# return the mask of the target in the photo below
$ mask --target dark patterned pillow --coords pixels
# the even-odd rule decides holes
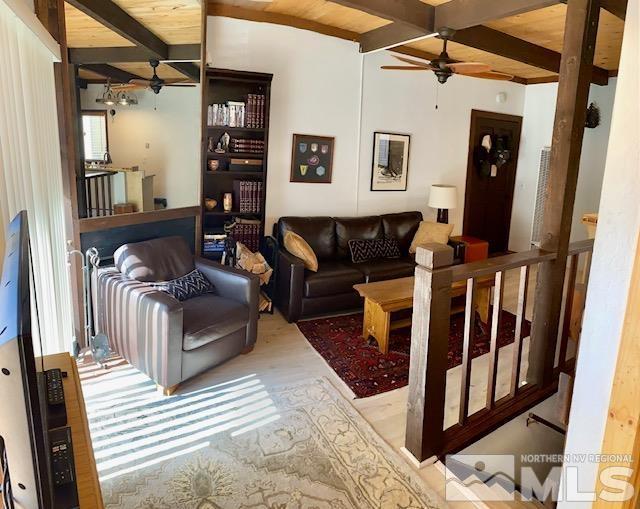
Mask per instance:
[[[215,292],[215,287],[200,270],[196,269],[191,272],[183,276],[170,281],[159,283],[152,285],[157,289],[171,295],[179,301],[184,301],[205,294]]]
[[[360,263],[381,258],[401,258],[401,253],[397,239],[390,237],[377,239],[353,239],[348,242],[353,263]]]

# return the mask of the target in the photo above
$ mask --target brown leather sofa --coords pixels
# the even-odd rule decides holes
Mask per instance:
[[[136,368],[145,373],[169,394],[180,383],[243,352],[250,351],[256,342],[258,314],[259,282],[255,276],[205,259],[194,257],[183,237],[166,237],[122,246],[114,253],[115,267],[101,270],[97,280],[98,322],[102,330],[108,334],[112,348]],[[180,302],[167,293],[155,289],[150,283],[175,279],[190,272],[199,269],[214,286],[216,291]]]
[[[274,227],[274,236],[279,244],[278,255],[276,305],[289,322],[317,315],[353,309],[362,306],[362,300],[353,288],[354,284],[413,276],[415,268],[414,258],[408,253],[411,242],[423,217],[420,211],[375,216],[353,217],[281,217]],[[390,235],[398,240],[402,255],[400,259],[379,259],[357,264],[352,263],[348,243],[352,239],[374,239]],[[283,236],[289,229],[304,238],[314,251],[319,261],[318,272],[306,270],[302,261],[284,249]],[[457,259],[462,256],[459,245],[451,242]]]

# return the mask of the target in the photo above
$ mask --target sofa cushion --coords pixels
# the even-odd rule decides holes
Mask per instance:
[[[230,334],[239,330],[247,325],[249,320],[249,311],[248,307],[239,302],[210,294],[183,301],[183,351],[190,351],[225,337]]]
[[[335,218],[337,245],[337,254],[339,258],[350,258],[349,240],[355,239],[364,240],[369,240],[382,237],[382,226],[380,216],[365,216],[362,217]]]
[[[195,268],[192,272],[178,278],[169,281],[152,284],[155,288],[171,295],[179,301],[184,301],[190,299],[209,293],[213,293],[215,289],[214,285],[208,280],[204,274]]]
[[[403,255],[407,255],[411,242],[418,228],[420,223],[423,219],[422,213],[418,211],[407,212],[381,215],[381,219],[384,235],[396,238],[399,244]]]
[[[363,273],[357,270],[348,264],[337,261],[325,261],[319,265],[318,272],[312,273],[307,271],[304,284],[304,297],[318,297],[334,295],[345,293],[353,291],[353,285],[365,282]]]
[[[410,253],[415,253],[418,246],[427,243],[437,243],[447,245],[453,229],[453,225],[428,221],[421,222],[417,231],[411,243],[409,250]]]
[[[400,258],[401,254],[398,242],[395,238],[380,238],[376,239],[353,239],[349,241],[349,246],[351,254],[351,261],[355,264],[377,259],[396,258]]]
[[[278,222],[278,241],[282,246],[286,231],[292,231],[302,237],[309,245],[313,250],[319,260],[331,259],[335,258],[336,252],[335,221],[329,217],[281,217]]]
[[[287,231],[284,236],[284,245],[286,250],[293,255],[299,258],[303,261],[305,268],[316,273],[318,269],[318,262],[317,257],[313,250],[305,240],[299,235],[291,231]]]
[[[399,259],[385,259],[373,260],[362,263],[354,264],[353,267],[362,273],[367,283],[405,277],[413,276],[415,272],[415,263],[411,258],[406,257]]]
[[[143,282],[153,282],[174,280],[189,273],[195,269],[194,258],[184,238],[179,236],[174,236],[154,239],[141,242],[125,244],[119,247],[114,254],[114,262],[119,271],[131,278]]]

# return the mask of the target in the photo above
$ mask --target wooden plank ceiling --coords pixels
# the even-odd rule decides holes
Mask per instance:
[[[200,0],[96,0],[100,2],[112,2],[171,48],[180,45],[199,45],[201,37],[202,4]],[[68,45],[70,49],[85,48],[134,48],[136,44],[69,3],[65,1],[66,28]],[[146,58],[139,58],[138,62],[125,62],[109,61],[101,62],[144,78],[149,78],[153,74]],[[185,74],[166,64],[161,64],[158,68],[158,75],[162,78],[185,78]],[[92,81],[104,80],[104,76],[80,67],[79,77]],[[80,2],[90,7],[92,1]],[[198,49],[189,53],[199,53]]]
[[[241,0],[209,0],[208,14],[295,26],[351,40],[357,40],[360,34],[391,24],[389,20],[326,0],[279,0],[263,1]],[[562,48],[566,10],[566,4],[557,5],[485,23],[486,27],[520,39],[524,41],[559,53]],[[557,80],[557,73],[462,44],[450,42],[449,53],[453,59],[465,61],[479,61],[490,65],[493,69],[515,75],[521,83]],[[618,68],[624,21],[602,9],[594,63],[606,80],[607,71],[613,76]],[[420,56],[423,51],[425,59],[441,51],[442,40],[430,38],[404,45],[402,51]],[[427,4],[436,6],[448,0],[421,0]]]

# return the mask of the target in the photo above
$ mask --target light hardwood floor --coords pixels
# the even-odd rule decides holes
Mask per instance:
[[[295,324],[289,324],[277,312],[273,315],[262,315],[259,324],[259,337],[255,348],[249,355],[242,355],[181,385],[177,393],[187,392],[249,375],[256,375],[267,387],[293,383],[316,377],[326,377],[353,405],[360,413],[387,442],[398,451],[404,445],[407,387],[365,399],[354,399],[347,387],[306,340]],[[474,360],[472,366],[470,411],[474,412],[485,404],[488,356],[484,355]],[[447,393],[446,426],[452,424],[457,417],[459,403],[460,367],[449,370],[447,380]],[[500,350],[497,398],[508,393],[511,374],[511,345]],[[420,474],[429,486],[442,496],[444,491],[444,480],[440,469],[433,464],[420,470]],[[518,271],[510,271],[506,277],[504,309],[515,311],[518,281]],[[535,270],[532,270],[529,288],[530,299],[527,308],[527,316],[531,317],[533,290],[535,283]],[[499,503],[492,502],[487,504],[491,507],[534,506],[520,502]],[[528,356],[528,338],[524,344],[523,360]],[[464,507],[469,505],[462,502],[451,505]],[[526,361],[521,372],[526,373]]]

